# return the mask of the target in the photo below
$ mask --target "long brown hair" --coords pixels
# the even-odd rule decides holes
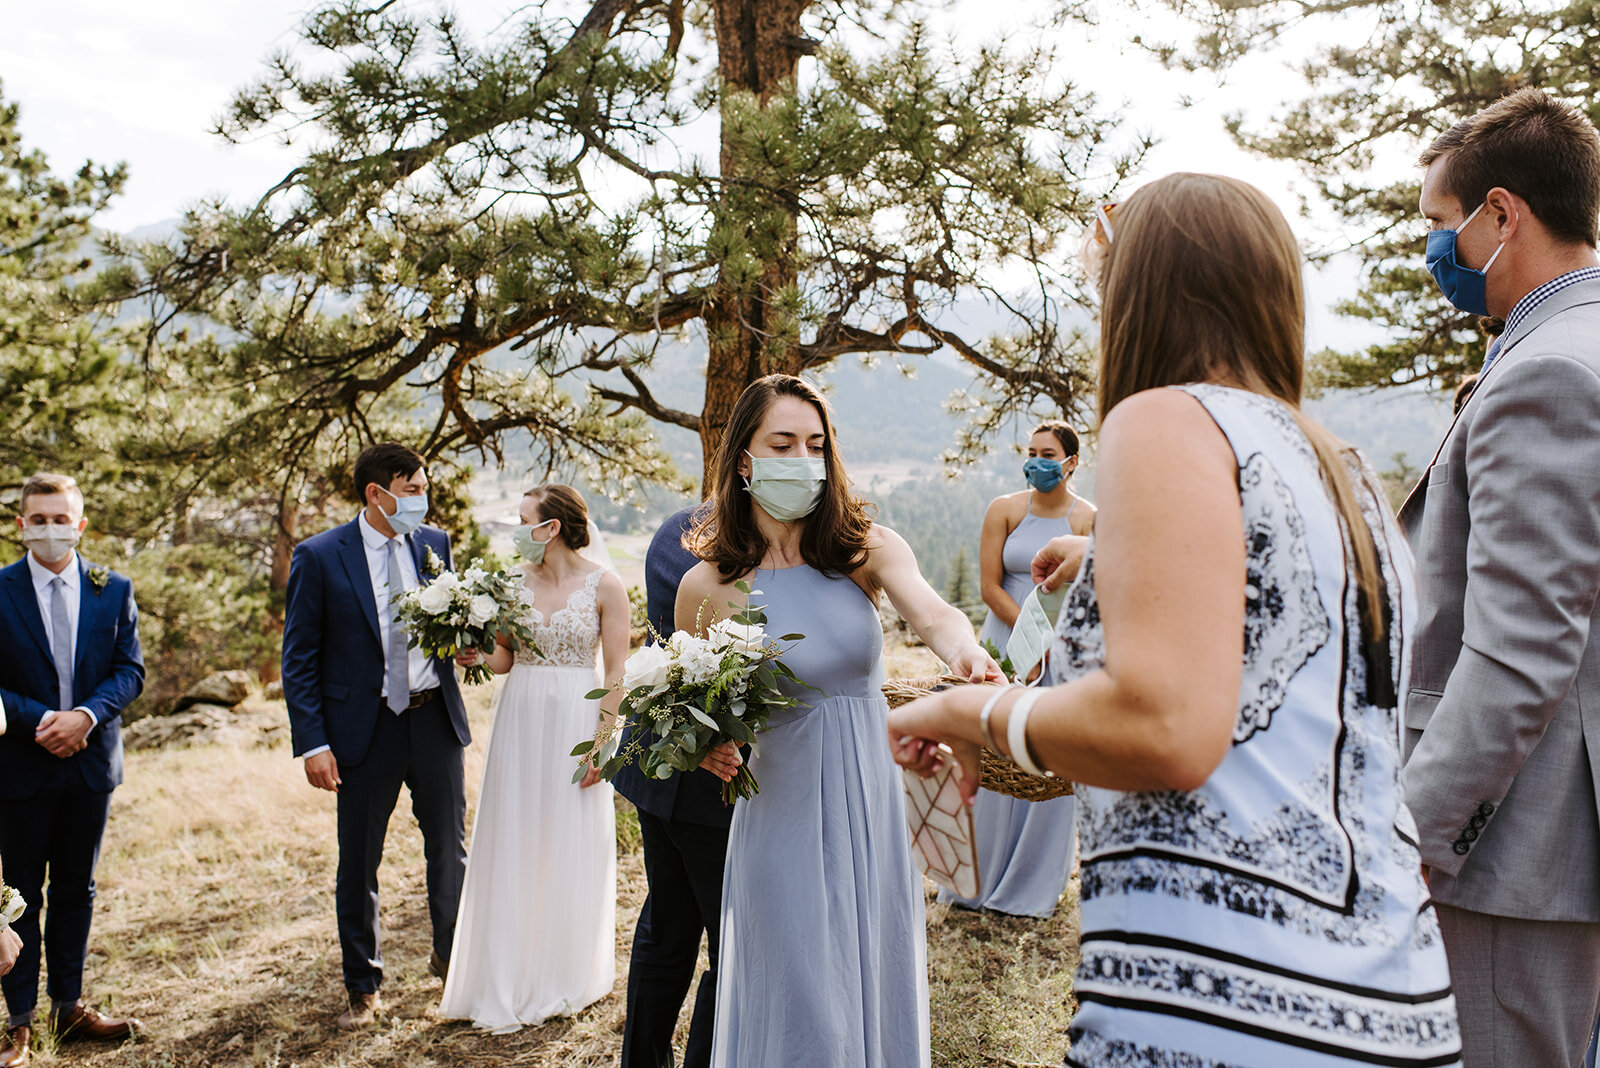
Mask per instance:
[[[1192,382],[1215,382],[1270,396],[1287,405],[1311,445],[1354,552],[1357,584],[1363,595],[1364,621],[1372,635],[1383,635],[1382,577],[1374,543],[1346,461],[1347,446],[1299,410],[1304,376],[1304,309],[1301,254],[1286,220],[1274,204],[1252,185],[1222,176],[1178,172],[1143,187],[1118,207],[1115,237],[1103,263],[1099,413],[1102,421],[1123,398],[1147,389]]]
[[[737,466],[774,401],[786,395],[812,404],[821,418],[824,434],[825,491],[815,510],[805,517],[800,546],[803,561],[826,574],[849,574],[865,563],[867,542],[872,522],[865,503],[853,494],[838,451],[830,409],[822,395],[805,379],[776,373],[752,382],[738,398],[714,458],[712,496],[696,513],[695,525],[684,540],[685,547],[704,560],[712,562],[725,579],[756,569],[769,547],[755,522],[752,503]]]

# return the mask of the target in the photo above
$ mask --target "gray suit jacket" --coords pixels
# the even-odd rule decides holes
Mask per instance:
[[[1600,627],[1595,627],[1600,583],[1600,281],[1590,280],[1555,292],[1519,323],[1449,431],[1426,476],[1399,514],[1416,556],[1420,613],[1411,626],[1414,641],[1405,715],[1407,762],[1402,777],[1436,900],[1478,912],[1537,920],[1600,922]]]

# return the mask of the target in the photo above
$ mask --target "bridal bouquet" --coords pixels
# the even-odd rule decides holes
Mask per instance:
[[[778,688],[780,678],[805,686],[780,659],[783,650],[778,643],[796,641],[804,635],[790,634],[774,640],[766,634],[764,610],[752,605],[711,626],[705,639],[678,630],[661,645],[645,645],[629,658],[619,688],[625,691],[616,720],[607,736],[580,743],[571,754],[583,758],[602,745],[596,758],[601,776],[609,781],[628,764],[636,762],[645,775],[660,779],[696,768],[710,751],[728,740],[755,748],[757,735],[766,729],[772,712],[801,703]],[[752,796],[760,790],[746,763],[723,788],[724,802]],[[629,742],[601,761],[611,736],[631,727]],[[610,691],[602,689],[587,694],[589,699],[601,699]],[[742,581],[736,587],[748,595],[753,591]],[[581,763],[573,781],[581,777],[586,767]]]
[[[442,569],[426,584],[402,594],[396,605],[396,617],[406,625],[411,646],[420,646],[428,656],[449,659],[470,648],[488,655],[494,651],[496,633],[506,633],[518,643],[535,649],[532,632],[522,618],[526,606],[521,597],[525,577],[518,570],[496,571],[473,564],[460,573]],[[464,669],[464,681],[473,684],[490,681],[494,675],[482,661]]]

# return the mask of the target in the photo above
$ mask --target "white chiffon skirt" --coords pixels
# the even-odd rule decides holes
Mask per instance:
[[[471,1019],[476,1026],[502,1033],[578,1011],[609,993],[615,980],[616,847],[612,787],[603,782],[584,790],[570,781],[577,762],[570,749],[594,734],[599,704],[583,696],[599,685],[594,669],[516,664],[506,678],[495,711],[441,1014],[450,1019]]]

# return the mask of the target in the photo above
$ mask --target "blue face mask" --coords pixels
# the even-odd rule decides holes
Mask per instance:
[[[1041,492],[1048,492],[1060,484],[1065,478],[1064,466],[1063,462],[1043,457],[1033,457],[1026,460],[1022,471],[1030,486]]]
[[[404,537],[414,532],[422,523],[429,509],[428,499],[426,493],[400,498],[381,486],[379,489],[396,501],[396,512],[385,515],[396,536]]]
[[[1485,206],[1481,204],[1454,230],[1433,230],[1428,233],[1425,254],[1426,265],[1446,299],[1456,308],[1469,314],[1484,316],[1489,314],[1486,299],[1486,273],[1505,246],[1503,241],[1482,269],[1472,269],[1459,264],[1456,258],[1457,237]]]

